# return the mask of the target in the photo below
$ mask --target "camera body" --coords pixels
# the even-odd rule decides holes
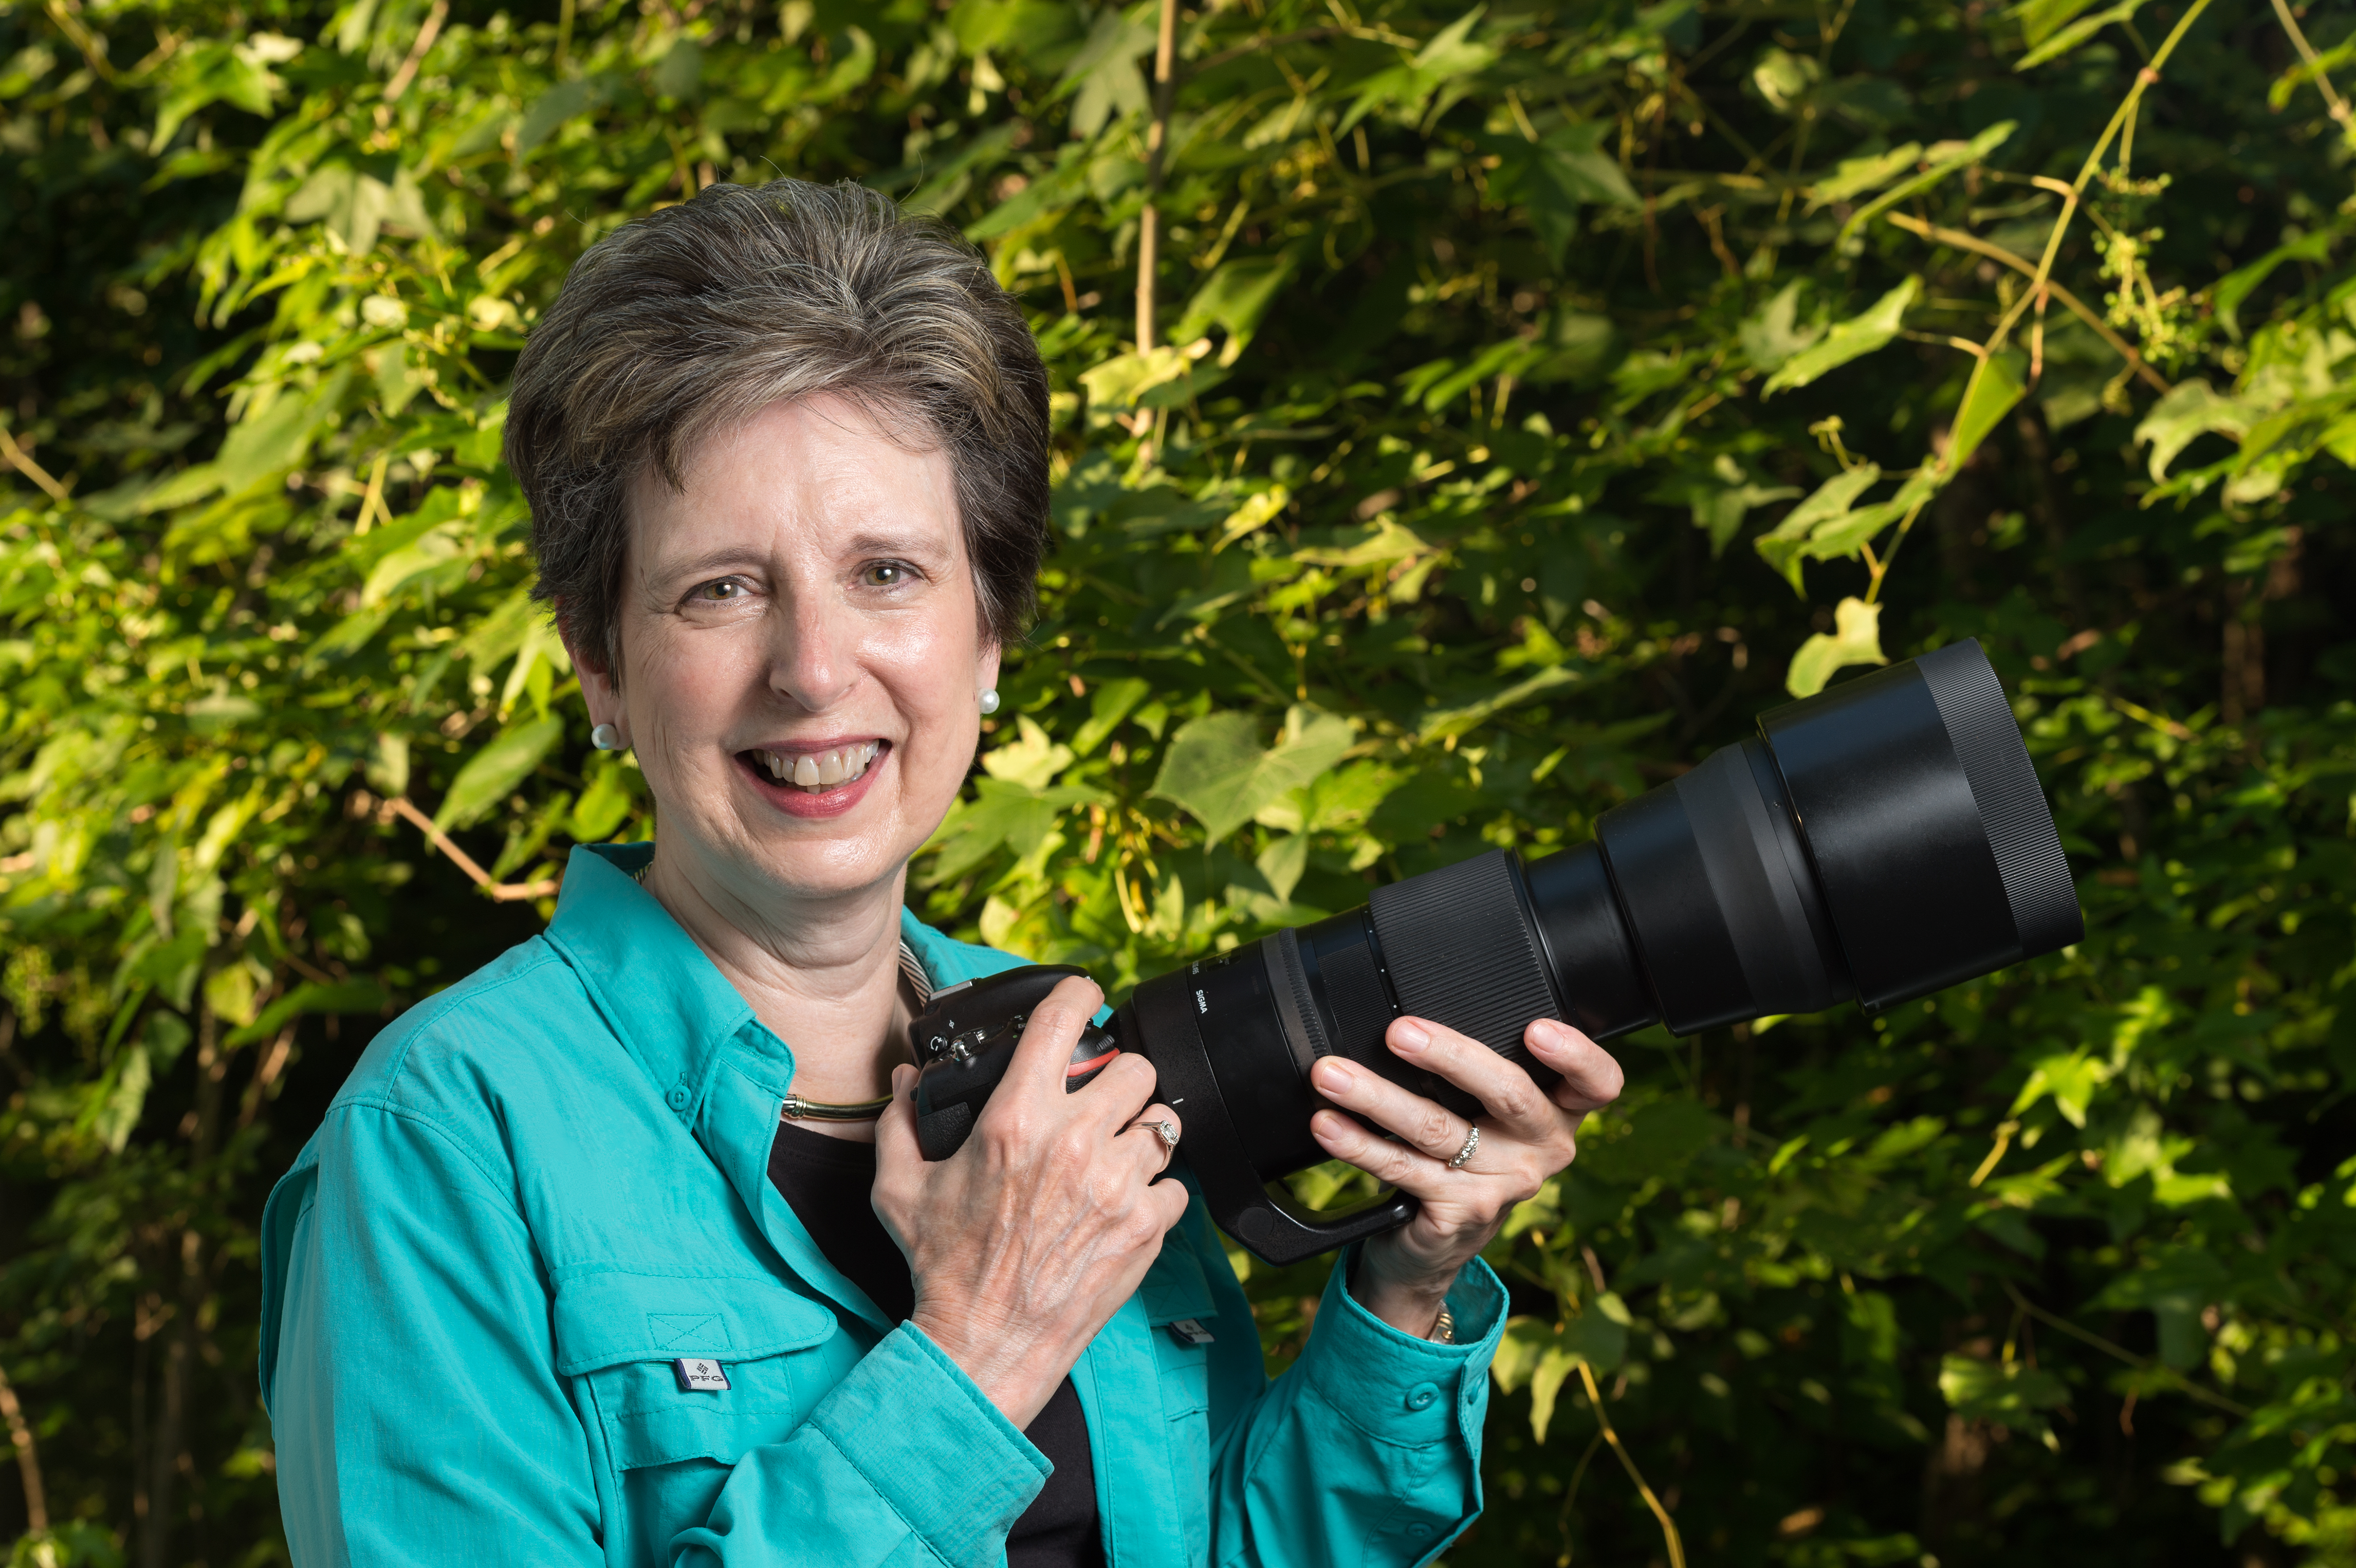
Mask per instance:
[[[910,1026],[911,1052],[919,1069],[917,1134],[921,1152],[928,1161],[949,1157],[969,1136],[984,1103],[1003,1077],[1032,1012],[1066,977],[1086,977],[1086,971],[1071,965],[1032,965],[936,990]],[[1110,1033],[1092,1023],[1083,1029],[1065,1072],[1067,1093],[1093,1082],[1121,1051]]]

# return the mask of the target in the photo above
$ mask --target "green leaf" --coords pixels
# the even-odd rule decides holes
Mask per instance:
[[[2005,13],[2008,17],[2019,22],[2026,40],[2032,46],[2041,44],[2067,23],[2088,8],[2096,0],[2024,0]]]
[[[1063,812],[1072,806],[1102,801],[1100,793],[1085,787],[1068,785],[1042,789],[986,776],[975,782],[976,796],[954,809],[925,847],[937,854],[927,881],[933,885],[952,881],[984,861],[1002,845],[1012,848],[1018,858],[1030,855],[1044,841]]]
[[[1976,163],[2008,140],[2017,127],[2016,121],[1997,122],[1966,142],[1945,141],[1932,144],[1922,155],[1926,165],[1919,174],[1889,188],[1856,210],[1844,222],[1835,240],[1835,250],[1845,251],[1858,229],[1894,204],[1925,192],[1952,175]]]
[[[1203,823],[1209,841],[1220,841],[1268,805],[1335,764],[1355,741],[1347,721],[1298,704],[1290,709],[1277,746],[1265,752],[1258,746],[1258,722],[1248,713],[1225,709],[1191,721],[1174,733],[1151,793],[1178,805]]]
[[[1365,115],[1380,108],[1404,109],[1403,120],[1422,119],[1423,107],[1433,92],[1462,77],[1484,69],[1500,57],[1494,46],[1469,41],[1469,34],[1486,10],[1485,3],[1464,14],[1427,42],[1409,61],[1369,77],[1360,83],[1356,97],[1336,129],[1335,135],[1346,134]]]
[[[1771,109],[1786,115],[1795,115],[1807,104],[1822,78],[1822,66],[1812,57],[1795,54],[1772,46],[1762,52],[1751,76],[1751,83]]]
[[[1813,635],[1795,652],[1787,671],[1786,688],[1794,698],[1808,698],[1822,690],[1837,669],[1857,664],[1888,664],[1879,641],[1879,605],[1850,597],[1842,599],[1836,611],[1836,633]]]
[[[2237,317],[2238,308],[2257,287],[2280,266],[2291,261],[2325,262],[2338,234],[2333,228],[2322,228],[2277,247],[2254,261],[2230,272],[2209,291],[2212,307],[2229,334],[2237,342],[2244,336]]]
[[[1588,679],[1589,671],[1568,663],[1549,667],[1494,694],[1465,706],[1432,711],[1425,716],[1418,729],[1418,740],[1429,743],[1467,734],[1498,713],[1547,692]]]
[[[2150,442],[2149,474],[2155,481],[2163,480],[2175,457],[2201,434],[2220,433],[2239,441],[2263,415],[2263,411],[2239,399],[2217,394],[2205,379],[2194,378],[2181,381],[2148,411],[2133,433],[2136,443]]]
[[[1098,683],[1091,697],[1090,716],[1075,733],[1070,743],[1074,753],[1081,758],[1090,754],[1152,690],[1151,683],[1141,677],[1124,677]]]
[[[1938,1386],[1952,1410],[1967,1420],[1985,1420],[2037,1435],[2048,1430],[2043,1413],[2069,1403],[2067,1386],[2052,1373],[2019,1363],[2003,1364],[1952,1353],[1942,1358]]]
[[[1807,386],[1830,370],[1882,347],[1899,334],[1905,312],[1921,294],[1920,277],[1911,276],[1860,315],[1833,325],[1818,343],[1790,357],[1765,382],[1762,396],[1771,396],[1778,390]]]
[[[1817,181],[1809,190],[1811,208],[1852,199],[1879,187],[1920,163],[1923,150],[1920,144],[1911,142],[1880,154],[1841,161],[1831,175]]]
[[[1144,113],[1150,98],[1138,57],[1156,48],[1156,32],[1117,5],[1098,13],[1087,39],[1065,69],[1057,95],[1077,94],[1070,117],[1074,133],[1083,139],[1094,138],[1117,111],[1124,119]]]
[[[1306,869],[1310,843],[1308,835],[1296,832],[1276,837],[1258,858],[1255,864],[1279,902],[1287,902]]]
[[[1043,789],[1076,759],[1073,748],[1054,742],[1043,728],[1027,714],[1017,718],[1018,738],[1001,744],[984,754],[980,760],[986,772],[992,777],[1033,790]]]
[[[2113,1277],[2088,1305],[2092,1308],[2120,1310],[2147,1309],[2154,1312],[2161,1361],[2180,1371],[2198,1363],[2207,1337],[2200,1317],[2207,1307],[2231,1301],[2233,1294],[2228,1268],[2213,1253],[2202,1247],[2179,1245],[2159,1251],[2144,1268]]]
[[[1216,363],[1223,367],[1233,365],[1249,342],[1260,321],[1294,270],[1294,254],[1289,251],[1278,256],[1245,259],[1225,263],[1209,276],[1193,296],[1169,336],[1173,343],[1192,344],[1215,325],[1223,328],[1226,338]]]
[[[637,793],[629,781],[634,769],[611,753],[594,756],[586,768],[586,786],[573,805],[563,830],[578,843],[597,843],[610,838],[634,809]]]
[[[434,822],[444,830],[471,826],[500,805],[562,737],[564,724],[559,718],[550,717],[506,729],[468,760],[456,776]]]
[[[1755,368],[1772,372],[1823,337],[1826,329],[1820,321],[1805,326],[1796,325],[1796,311],[1804,283],[1795,279],[1776,293],[1757,314],[1742,322],[1739,335],[1746,357]]]
[[[1943,466],[1947,472],[1959,472],[1988,433],[2019,401],[2026,391],[2018,369],[2026,364],[2025,357],[2006,350],[1986,358],[1968,384],[1966,400],[1958,411]]]
[[[233,1048],[271,1037],[297,1017],[318,1014],[360,1014],[382,1012],[390,1004],[391,997],[374,979],[359,978],[330,984],[305,982],[267,1006],[249,1023],[230,1032],[224,1039],[224,1046]]]
[[[1809,539],[1821,526],[1847,516],[1856,498],[1881,478],[1879,466],[1869,463],[1836,475],[1784,516],[1775,528],[1754,541],[1754,547],[1762,559],[1789,580],[1796,592],[1804,592],[1800,563]]]
[[[538,97],[525,113],[516,133],[514,156],[520,163],[554,134],[564,123],[594,107],[601,99],[599,84],[585,78],[559,83]]]
[[[2017,72],[2031,69],[2066,54],[2112,23],[2127,21],[2139,10],[2146,0],[2123,0],[2119,3],[2092,16],[2083,16],[2056,29],[2015,63]],[[2074,0],[2062,0],[2052,10],[2073,12],[2080,8]]]

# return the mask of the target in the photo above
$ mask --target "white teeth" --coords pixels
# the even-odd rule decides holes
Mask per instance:
[[[760,749],[751,754],[779,783],[794,784],[817,794],[860,779],[880,752],[880,744],[869,742],[822,752],[795,756]]]

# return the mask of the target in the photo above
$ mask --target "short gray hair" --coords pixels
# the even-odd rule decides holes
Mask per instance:
[[[566,635],[618,670],[617,604],[627,541],[626,489],[648,469],[682,488],[685,464],[700,440],[777,401],[830,392],[860,401],[885,426],[948,450],[985,635],[1001,645],[1022,635],[1033,606],[1048,514],[1048,380],[1023,316],[972,246],[938,221],[905,215],[885,197],[850,182],[830,186],[783,178],[755,188],[724,184],[623,227],[582,255],[530,337],[514,372],[505,454],[530,505],[540,599],[552,601]]]

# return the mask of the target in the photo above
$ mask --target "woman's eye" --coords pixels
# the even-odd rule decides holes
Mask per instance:
[[[701,602],[712,603],[731,602],[744,596],[744,586],[734,579],[723,579],[704,584],[697,589],[693,596]]]
[[[911,579],[911,571],[903,563],[889,561],[872,562],[862,569],[862,581],[868,586],[884,588],[900,586]]]

